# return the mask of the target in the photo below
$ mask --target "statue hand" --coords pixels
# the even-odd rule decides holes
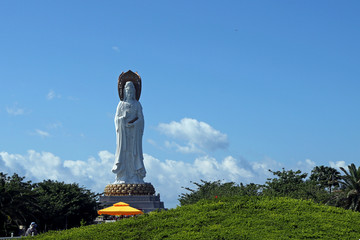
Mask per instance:
[[[126,127],[130,128],[134,127],[134,124],[132,123],[128,123],[127,122]]]

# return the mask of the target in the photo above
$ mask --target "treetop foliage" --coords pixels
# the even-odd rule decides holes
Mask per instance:
[[[39,183],[33,183],[30,181],[24,181],[25,177],[21,177],[16,173],[10,176],[4,173],[0,172],[0,236],[9,236],[12,231],[16,236],[20,225],[29,226],[30,223],[34,221],[38,224],[38,231],[44,231],[54,229],[64,229],[79,226],[81,221],[90,223],[97,215],[98,202],[97,202],[99,194],[96,194],[85,188],[81,187],[75,183],[71,184],[50,180],[45,180]]]
[[[354,164],[348,165],[348,171],[343,168],[341,168],[345,175],[341,176],[339,171],[333,168],[324,166],[317,166],[312,170],[309,179],[307,173],[303,173],[299,170],[295,171],[282,169],[281,171],[276,171],[268,170],[275,176],[272,178],[268,178],[264,185],[251,183],[244,185],[243,183],[237,184],[233,182],[223,183],[220,181],[213,181],[215,182],[201,180],[200,183],[192,182],[197,188],[196,189],[184,188],[189,193],[184,193],[179,196],[179,201],[181,205],[193,204],[202,199],[212,199],[215,197],[251,196],[288,197],[298,199],[307,199],[319,203],[360,211],[360,167],[356,168]]]

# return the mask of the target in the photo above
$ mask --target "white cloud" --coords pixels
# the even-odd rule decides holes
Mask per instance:
[[[113,45],[112,49],[117,52],[121,51],[119,49],[119,47],[115,46],[114,47]]]
[[[114,155],[107,151],[101,151],[98,153],[99,159],[92,157],[88,158],[86,161],[80,160],[65,160],[63,165],[70,174],[71,172],[72,179],[78,182],[82,181],[87,183],[93,190],[98,192],[102,192],[107,184],[112,183],[115,179],[115,175],[111,171],[112,165],[114,161]]]
[[[177,152],[184,153],[205,153],[200,148],[196,147],[196,145],[195,144],[190,142],[185,146],[180,145],[175,142],[173,142],[165,141],[165,146],[169,148],[171,148],[175,147]]]
[[[50,90],[47,95],[46,98],[49,100],[51,100],[55,98],[61,98],[61,95],[60,94],[56,94],[54,90]]]
[[[48,129],[56,129],[62,127],[62,123],[58,121],[57,122],[49,124],[47,126]]]
[[[314,167],[316,166],[316,163],[313,161],[309,159],[306,159],[305,161],[309,166]]]
[[[158,147],[157,143],[155,143],[157,142],[152,139],[147,139],[147,142],[155,147]]]
[[[79,98],[71,96],[68,96],[67,99],[71,101],[78,101],[79,99]]]
[[[185,141],[185,145],[180,145],[177,143],[166,143],[170,147],[176,147],[177,151],[184,153],[202,152],[204,150],[211,150],[223,149],[227,148],[229,144],[227,139],[227,135],[220,132],[212,127],[208,124],[204,122],[200,122],[195,119],[184,118],[179,122],[173,121],[169,123],[160,123],[158,126],[159,131],[177,140]]]
[[[22,108],[18,107],[17,103],[16,103],[11,107],[7,107],[6,110],[9,115],[17,116],[19,115],[23,115],[25,112],[26,111]]]
[[[244,160],[239,160],[231,156],[225,157],[223,160],[219,161],[214,158],[209,156],[205,156],[197,158],[191,163],[180,161],[168,160],[162,161],[144,153],[144,162],[147,172],[147,176],[145,180],[152,183],[155,187],[157,191],[161,193],[162,199],[168,205],[165,207],[174,207],[178,202],[177,200],[179,195],[185,191],[181,187],[192,187],[190,181],[199,182],[200,180],[211,181],[221,180],[227,182],[232,181],[238,184],[239,182],[248,183],[252,182],[257,183],[264,183],[266,179],[272,175],[268,170],[269,166],[274,167],[273,162],[267,160],[267,159],[260,163],[250,163]]]
[[[228,177],[234,182],[238,180],[240,176],[245,179],[249,179],[254,178],[254,173],[255,173],[253,169],[245,169],[244,166],[239,165],[239,164],[236,159],[231,156],[227,156],[223,161],[222,168],[223,166],[224,171],[225,171],[229,174]]]
[[[69,183],[75,182],[82,186],[89,188],[96,192],[103,192],[105,186],[113,180],[114,176],[111,172],[112,162],[113,164],[114,155],[106,151],[99,151],[98,158],[90,157],[86,160],[63,160],[59,157],[49,152],[42,152],[40,153],[30,149],[25,155],[17,154],[12,154],[5,152],[0,152],[0,171],[11,174],[15,172],[21,176],[25,176],[35,182],[40,182],[47,179],[62,181]]]
[[[340,161],[334,162],[330,161],[329,164],[330,162],[330,167],[334,168],[338,170],[340,170],[340,167],[345,168],[343,169],[347,170],[347,166],[349,166],[344,162],[346,161]]]
[[[309,159],[304,160],[306,161],[299,161],[297,164],[298,169],[302,171],[303,172],[309,173],[308,174],[309,177],[311,173],[311,172],[316,165],[317,164],[313,161]]]
[[[6,152],[0,152],[0,158],[4,163],[6,168],[12,172],[16,172],[20,175],[22,174],[33,179],[40,181],[44,179],[52,179],[57,180],[62,177],[61,170],[61,163],[60,158],[48,152],[43,152],[39,153],[33,150],[29,150],[26,155],[14,154],[10,154]]]
[[[48,132],[37,129],[35,131],[36,136],[37,135],[43,137],[49,137],[50,135]]]

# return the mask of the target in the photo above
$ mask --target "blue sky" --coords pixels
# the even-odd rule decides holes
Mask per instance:
[[[47,178],[70,182],[76,182],[99,193],[115,178],[111,171],[116,144],[113,119],[119,98],[116,87],[119,74],[130,69],[139,73],[143,80],[143,91],[140,99],[145,117],[145,130],[143,142],[147,172],[146,181],[152,182],[167,207],[175,207],[182,187],[200,179],[263,183],[269,175],[266,169],[300,169],[309,173],[316,164],[338,167],[357,162],[360,155],[359,105],[360,47],[360,3],[356,1],[324,1],[50,1],[0,1],[0,170],[10,174],[16,172],[36,182]]]

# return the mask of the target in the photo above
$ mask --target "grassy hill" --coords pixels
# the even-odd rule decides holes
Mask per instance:
[[[275,239],[360,239],[360,213],[333,207],[316,204],[310,201],[282,198],[238,197],[240,198],[230,198],[201,201],[193,205],[188,205],[167,211],[152,213],[134,218],[122,220],[118,222],[87,226],[63,231],[50,232],[36,236],[36,239],[167,239]]]

